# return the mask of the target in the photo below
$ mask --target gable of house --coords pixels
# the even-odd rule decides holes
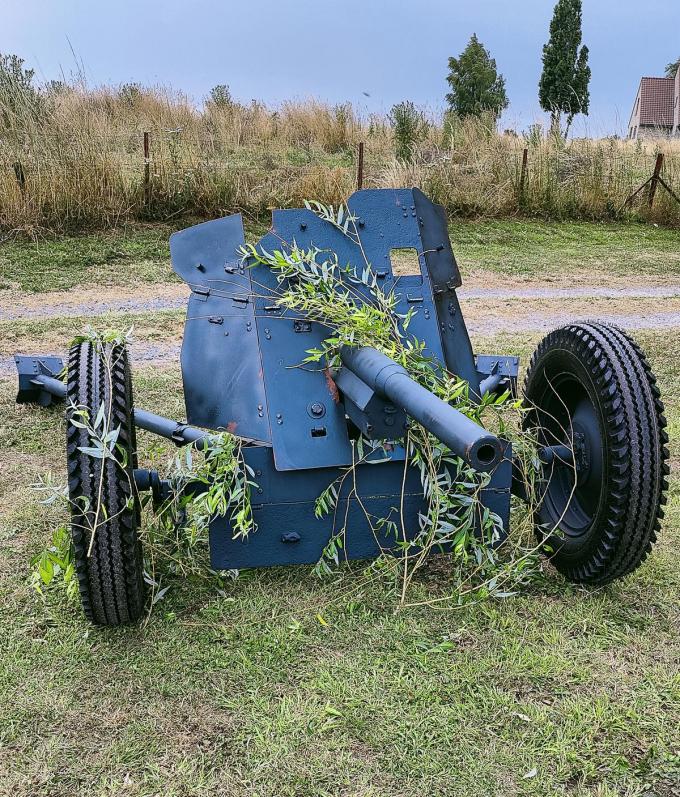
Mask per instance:
[[[629,136],[636,139],[639,133],[644,130],[646,135],[656,135],[680,132],[680,69],[674,77],[645,77],[641,79],[629,123]]]
[[[643,126],[672,127],[674,122],[675,86],[676,81],[672,78],[665,78],[643,77],[640,86],[640,97],[639,124]]]

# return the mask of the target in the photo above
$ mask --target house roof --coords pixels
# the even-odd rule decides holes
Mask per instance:
[[[642,77],[640,87],[639,125],[664,126],[673,126],[674,120],[674,102],[675,78]]]

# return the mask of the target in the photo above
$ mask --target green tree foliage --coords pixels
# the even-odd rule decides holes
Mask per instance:
[[[666,65],[665,69],[665,73],[666,77],[675,78],[676,74],[680,68],[680,57],[674,61]]]
[[[0,119],[4,128],[16,127],[25,113],[34,115],[39,111],[40,97],[33,85],[34,70],[24,68],[24,59],[14,54],[0,54]]]
[[[551,114],[551,128],[554,133],[561,133],[561,117],[563,113],[567,116],[566,136],[575,116],[580,113],[588,114],[590,97],[589,90],[591,71],[588,62],[589,51],[585,45],[581,47],[582,35],[582,0],[558,0],[550,26],[550,39],[543,49],[543,70],[539,85],[539,98],[542,109]]]
[[[24,60],[15,54],[0,54],[0,93],[5,96],[12,92],[30,92],[34,91],[32,83],[34,75],[34,70],[23,68]]]
[[[219,84],[211,88],[208,99],[208,104],[216,109],[227,109],[233,106],[233,100],[230,91],[229,86],[225,84]]]
[[[395,152],[398,159],[406,161],[412,159],[415,144],[427,134],[428,125],[422,114],[411,101],[405,101],[393,106],[389,116],[392,126],[395,145]]]
[[[54,98],[68,93],[72,90],[69,84],[62,80],[57,79],[53,79],[48,81],[43,85],[42,90],[45,95],[51,98]]]
[[[139,102],[142,96],[142,88],[140,84],[135,82],[130,82],[121,85],[118,92],[118,96],[121,101],[130,108],[134,108]]]
[[[457,58],[449,57],[449,72],[447,80],[451,90],[446,97],[451,110],[459,116],[480,116],[491,111],[497,119],[508,104],[508,100],[505,88],[505,79],[497,70],[496,62],[474,33],[463,53]]]

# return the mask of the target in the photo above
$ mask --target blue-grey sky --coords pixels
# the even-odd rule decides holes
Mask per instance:
[[[541,118],[537,97],[542,48],[547,36],[554,0],[344,0],[338,3],[321,0],[47,0],[0,0],[0,52],[17,52],[46,80],[74,71],[73,48],[91,85],[132,81],[167,84],[201,100],[213,84],[227,83],[238,100],[257,98],[273,104],[287,98],[313,96],[333,102],[350,100],[362,111],[388,111],[394,103],[407,98],[436,111],[444,106],[447,56],[459,54],[474,31],[490,50],[506,79],[510,105],[502,124],[522,129]],[[596,135],[625,131],[640,75],[661,75],[666,63],[680,56],[680,0],[584,0],[584,37],[592,56],[591,112],[584,128],[580,123],[576,130]]]

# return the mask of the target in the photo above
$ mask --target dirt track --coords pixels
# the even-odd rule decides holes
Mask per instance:
[[[185,307],[189,291],[184,284],[169,283],[157,285],[132,288],[81,289],[65,292],[54,292],[35,294],[16,293],[8,291],[0,292],[0,321],[64,317],[86,317],[110,313],[133,312],[150,312]]]
[[[462,301],[480,299],[532,299],[536,298],[547,299],[600,298],[616,299],[625,298],[671,298],[680,296],[680,285],[671,285],[667,286],[639,286],[624,288],[614,288],[593,286],[589,287],[558,288],[552,287],[542,287],[507,289],[500,288],[462,288],[457,292]]]
[[[558,284],[489,279],[477,274],[458,292],[470,334],[484,336],[502,333],[544,332],[578,318],[595,318],[617,324],[627,330],[680,328],[680,284],[600,285],[566,287],[564,282]],[[32,321],[45,319],[93,317],[109,313],[152,313],[186,307],[187,287],[179,284],[165,284],[133,289],[88,289],[75,292],[12,296],[9,292],[0,292],[0,321]],[[180,345],[178,341],[180,324],[174,340],[162,341],[136,340],[131,345],[133,360],[141,365],[152,363],[165,366],[179,363]],[[15,371],[13,357],[0,357],[0,378],[13,378]],[[44,336],[41,345],[31,347],[29,338],[21,348],[33,354],[55,354],[58,344],[45,350]]]
[[[489,336],[500,333],[511,333],[544,332],[574,320],[574,314],[566,312],[558,315],[539,314],[528,318],[519,318],[511,316],[497,316],[477,319],[467,316],[466,323],[471,335]],[[667,329],[680,327],[680,312],[658,313],[649,315],[627,314],[609,314],[598,312],[595,307],[590,314],[577,316],[583,318],[589,317],[609,322],[628,330],[645,329]],[[178,343],[152,343],[145,341],[132,341],[131,348],[133,362],[142,365],[154,364],[163,365],[178,364],[181,347]],[[13,357],[0,357],[0,379],[13,378],[16,372]],[[29,346],[25,348],[33,354],[54,355],[55,351],[39,351]]]
[[[39,294],[20,294],[9,291],[0,291],[0,321],[63,317],[86,317],[110,313],[133,312],[138,313],[184,308],[189,291],[184,284],[167,283],[134,288],[80,289],[67,292],[54,292]],[[614,299],[637,298],[667,298],[680,297],[680,284],[651,285],[647,283],[631,287],[628,280],[625,285],[612,285],[570,286],[565,283],[531,283],[502,279],[495,275],[480,274],[472,276],[458,292],[461,301],[480,300],[541,299],[572,299],[581,298]]]

